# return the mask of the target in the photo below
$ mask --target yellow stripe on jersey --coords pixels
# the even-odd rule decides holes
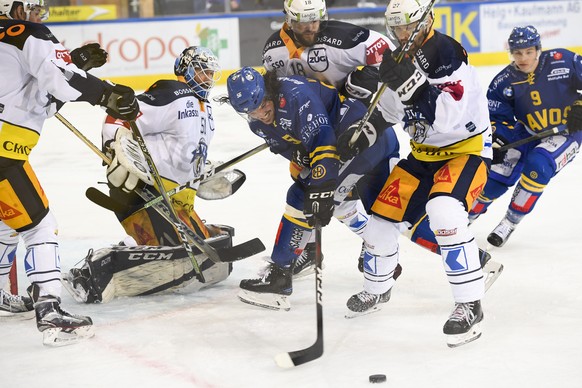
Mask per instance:
[[[462,155],[466,155],[470,154],[479,156],[483,150],[483,138],[482,133],[478,135],[450,145],[442,147],[428,145],[414,142],[413,140],[410,141],[411,151],[412,155],[418,160],[430,162],[431,161],[437,161],[448,160]]]
[[[520,184],[527,190],[533,193],[542,193],[546,186],[545,184],[541,184],[534,181],[529,177],[523,174],[521,174]]]
[[[310,153],[311,165],[312,165],[323,159],[328,158],[336,159],[340,160],[335,146],[322,146],[317,148]]]
[[[28,157],[32,149],[37,143],[40,136],[39,134],[33,130],[11,124],[6,122],[0,121],[0,157],[18,160],[28,160]]]
[[[311,229],[312,227],[308,225],[308,223],[299,219],[293,217],[285,213],[284,212],[283,217],[292,223],[297,225],[303,228],[307,229]]]

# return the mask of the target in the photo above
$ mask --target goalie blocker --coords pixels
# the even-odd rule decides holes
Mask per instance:
[[[224,280],[229,276],[232,270],[232,263],[215,263],[194,247],[195,257],[206,281],[201,283],[196,275],[193,265],[186,251],[180,246],[148,246],[140,245],[131,247],[123,245],[115,245],[110,247],[100,249],[95,251],[91,250],[80,268],[73,268],[68,272],[63,274],[62,281],[65,288],[73,296],[76,301],[83,303],[106,303],[117,297],[146,295],[188,287],[188,291],[196,291]],[[212,246],[217,249],[231,247],[234,228],[221,225],[212,225],[220,230],[220,233],[206,240]]]

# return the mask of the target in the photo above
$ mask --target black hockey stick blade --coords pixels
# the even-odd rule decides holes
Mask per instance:
[[[316,291],[316,306],[317,328],[317,337],[315,343],[309,347],[301,350],[278,354],[275,358],[276,364],[282,368],[289,368],[303,364],[314,360],[322,356],[324,351],[323,334],[323,320],[322,297],[322,273],[321,226],[319,222],[316,222],[315,229],[315,236],[316,252],[315,259],[316,265],[315,269],[316,273],[315,279]]]
[[[266,249],[262,241],[258,238],[253,238],[253,239],[237,245],[227,248],[218,249],[217,251],[219,255],[222,262],[232,262],[241,260],[247,258],[264,251]]]
[[[127,206],[113,199],[108,195],[94,187],[90,187],[86,190],[85,194],[88,199],[99,206],[116,213],[123,213],[129,210]]]
[[[241,260],[247,258],[264,251],[266,248],[260,239],[255,238],[232,247],[219,249],[217,251],[219,255],[220,262],[232,262]],[[96,188],[90,186],[86,191],[86,197],[96,204],[111,211],[122,213],[127,211],[127,207]]]

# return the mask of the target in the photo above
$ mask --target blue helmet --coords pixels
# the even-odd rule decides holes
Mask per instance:
[[[525,27],[514,27],[508,39],[508,43],[509,51],[511,52],[517,49],[522,49],[531,47],[535,47],[537,50],[541,50],[541,38],[535,27],[530,25]]]
[[[210,49],[203,47],[192,46],[185,49],[176,60],[174,66],[174,73],[178,76],[183,76],[187,84],[197,96],[203,100],[207,100],[209,92],[220,77],[220,66],[216,57]],[[198,77],[199,81],[195,78],[198,73],[201,73]]]
[[[257,109],[261,104],[265,95],[265,85],[263,77],[260,73],[251,67],[243,67],[243,68],[230,75],[227,80],[227,90],[231,106],[239,113],[248,113]]]

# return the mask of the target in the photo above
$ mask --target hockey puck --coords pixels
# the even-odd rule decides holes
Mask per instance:
[[[381,383],[386,382],[386,375],[382,374],[376,374],[374,375],[370,375],[369,378],[369,382],[372,383]]]

